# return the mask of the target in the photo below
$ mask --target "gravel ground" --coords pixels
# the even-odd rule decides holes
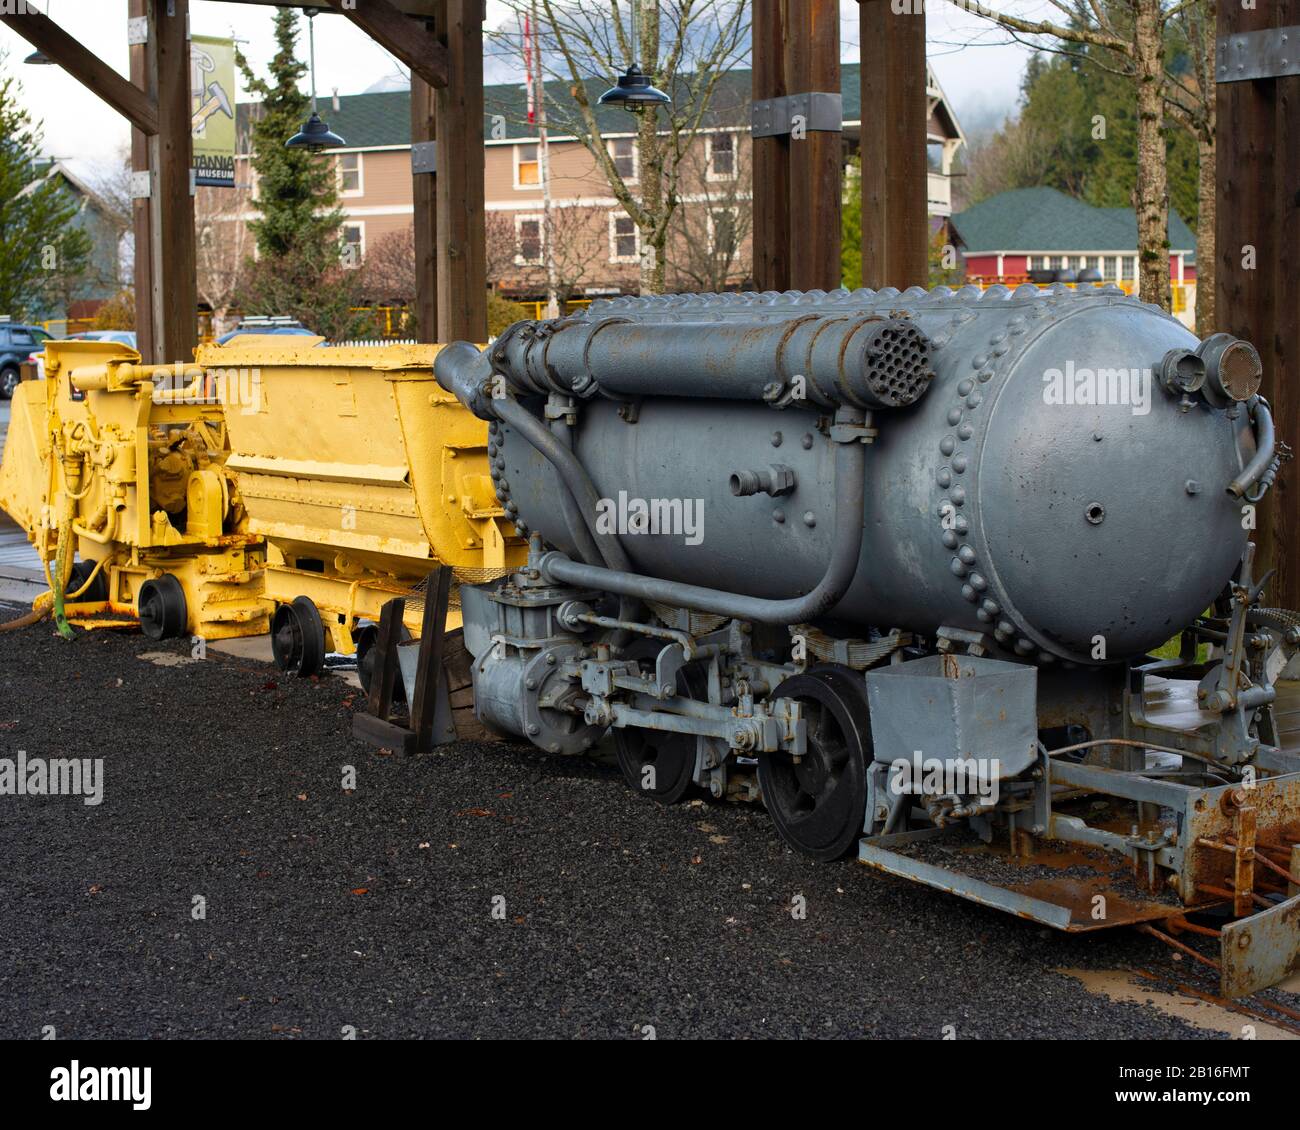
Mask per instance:
[[[704,802],[665,810],[626,791],[615,768],[590,761],[549,758],[523,747],[461,743],[415,759],[386,754],[350,740],[350,716],[363,702],[340,678],[295,682],[260,664],[211,653],[204,661],[160,666],[142,654],[187,659],[189,646],[100,631],[66,645],[46,626],[0,636],[0,756],[103,757],[106,789],[99,807],[71,798],[0,797],[0,922],[9,956],[0,969],[0,1037],[33,1037],[52,1024],[60,1038],[147,1037],[338,1038],[349,1025],[362,1037],[645,1037],[788,1037],[937,1037],[951,1024],[960,1038],[1159,1038],[1209,1035],[1151,1009],[1095,996],[1056,969],[1146,967],[1189,975],[1152,942],[1130,933],[1074,939],[850,864],[812,865],[782,848],[762,810]],[[795,894],[807,898],[806,920],[789,913]],[[356,789],[341,788],[345,765],[356,767]],[[505,917],[493,918],[493,897],[505,896]],[[206,918],[192,916],[196,895],[206,900]]]

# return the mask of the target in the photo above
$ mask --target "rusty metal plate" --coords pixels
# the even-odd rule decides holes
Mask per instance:
[[[1274,985],[1300,970],[1300,894],[1273,907],[1224,926],[1221,932],[1221,995],[1230,998],[1249,994]]]
[[[1111,861],[1102,852],[1090,853],[1086,861],[1080,855],[1043,851],[1022,863],[1010,856],[999,856],[1001,882],[975,874],[984,849],[949,854],[952,865],[928,861],[890,849],[897,847],[918,847],[942,837],[942,829],[925,829],[859,841],[859,861],[876,870],[910,880],[1073,934],[1166,919],[1179,910],[1175,902],[1143,897],[1138,892],[1124,890],[1122,861]],[[1105,917],[1095,919],[1092,912],[1097,898],[1104,898]],[[1094,875],[1080,874],[1088,865],[1097,869]]]

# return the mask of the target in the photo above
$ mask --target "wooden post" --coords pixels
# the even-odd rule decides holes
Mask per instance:
[[[438,567],[427,577],[418,663],[410,716],[410,729],[414,735],[414,748],[418,751],[426,751],[447,738],[447,734],[435,732],[435,723],[441,710],[443,728],[451,725],[451,709],[444,660],[446,648],[446,618],[449,605],[452,569],[448,567]],[[450,736],[454,738],[454,728]]]
[[[157,363],[159,359],[155,346],[153,310],[152,198],[136,196],[132,201],[133,225],[133,275],[137,348],[146,363]],[[130,80],[151,98],[156,94],[149,64],[149,43],[142,43],[129,46]],[[131,132],[131,167],[134,174],[148,174],[150,167],[150,136],[135,126]],[[149,16],[150,0],[129,0],[128,15],[132,20]]]
[[[784,291],[790,288],[789,167],[789,135],[783,134],[753,138],[751,163],[753,192],[752,255],[755,284],[759,291]],[[752,97],[754,102],[781,97],[787,93],[785,77],[785,38],[782,0],[754,0],[752,22]]]
[[[1300,182],[1300,76],[1217,83],[1217,309],[1220,329],[1254,343],[1262,358],[1265,376],[1262,392],[1273,408],[1277,439],[1300,449],[1300,280],[1295,265],[1300,259],[1300,202],[1295,191]],[[1265,595],[1269,605],[1300,609],[1300,485],[1295,462],[1284,467],[1275,486],[1257,509],[1257,578],[1270,568],[1278,570]],[[1300,0],[1281,0],[1249,8],[1221,2],[1218,12],[1218,36],[1300,25]]]
[[[891,0],[860,0],[862,208],[862,285],[872,288],[927,286],[929,238],[926,137],[928,117],[926,86],[925,19],[920,2],[896,15]]]
[[[438,331],[443,341],[465,340],[484,343],[487,337],[487,296],[484,206],[484,101],[482,55],[483,0],[441,0],[435,32],[448,49],[450,83],[436,92],[436,110],[439,138],[439,167],[436,179]]]
[[[437,298],[437,210],[435,173],[413,173],[413,209],[415,276],[415,313],[418,341],[432,343],[438,341]],[[411,77],[411,145],[435,142],[436,136],[435,91],[429,84],[413,73]]]
[[[789,172],[790,286],[797,290],[838,288],[841,281],[842,131],[815,129],[809,125],[789,135]],[[839,94],[841,90],[839,0],[787,0],[786,53],[786,84],[792,94],[820,92]]]
[[[192,165],[192,136],[188,0],[154,0],[150,30],[151,67],[156,77],[159,130],[151,145],[151,162],[157,206],[152,210],[153,230],[153,312],[155,328],[155,352],[160,362],[192,362],[197,341],[197,296],[194,200],[191,189]]]
[[[130,46],[131,79],[157,103],[158,133],[150,137],[137,128],[132,130],[132,171],[148,174],[149,195],[133,201],[134,266],[137,342],[144,361],[151,363],[191,362],[197,339],[197,308],[196,257],[193,197],[191,193],[191,104],[187,0],[130,0],[129,16],[148,18],[148,43]]]

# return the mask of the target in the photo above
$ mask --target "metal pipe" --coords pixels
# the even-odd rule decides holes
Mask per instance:
[[[1255,418],[1257,439],[1257,447],[1256,454],[1242,471],[1226,488],[1228,493],[1235,498],[1241,498],[1245,493],[1265,472],[1273,461],[1275,450],[1275,431],[1273,419],[1267,402],[1261,397],[1256,396],[1250,406]]]
[[[911,320],[872,313],[828,313],[806,310],[780,319],[731,323],[666,323],[633,321],[622,317],[565,319],[546,324],[542,333],[531,323],[516,323],[489,350],[493,370],[520,393],[544,395],[553,392],[587,397],[597,391],[617,399],[648,396],[751,400],[807,408],[849,406],[865,409],[904,407],[922,397],[933,376],[929,340]]]
[[[541,421],[514,399],[492,399],[492,407],[497,418],[514,428],[554,467],[568,491],[572,494],[579,512],[599,549],[601,558],[613,569],[631,570],[631,562],[615,535],[600,532],[596,526],[596,514],[599,497],[589,477],[573,452],[557,439]]]
[[[581,510],[572,492],[565,489],[561,494],[561,505],[566,526],[578,549],[579,554],[585,563],[595,565],[606,563],[582,516]],[[562,419],[555,419],[550,422],[550,431],[568,452],[573,450],[572,427]]]
[[[784,599],[759,598],[577,563],[557,552],[544,553],[537,564],[544,577],[550,580],[743,620],[785,625],[818,619],[836,605],[847,591],[857,570],[862,545],[865,492],[865,447],[859,441],[839,444],[835,457],[835,490],[836,504],[832,548],[826,572],[816,586],[803,596]]]

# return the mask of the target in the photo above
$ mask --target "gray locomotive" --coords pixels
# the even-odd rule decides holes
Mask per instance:
[[[1163,936],[1184,926],[1220,936],[1223,991],[1237,994],[1277,980],[1300,962],[1300,757],[1277,728],[1275,703],[1300,637],[1300,617],[1264,605],[1249,538],[1255,510],[1287,452],[1275,439],[1255,349],[1223,333],[1201,341],[1164,313],[1110,288],[1027,287],[693,295],[599,301],[577,316],[514,325],[484,352],[460,342],[439,353],[437,379],[489,425],[493,483],[507,514],[532,545],[527,567],[499,582],[460,590],[479,719],[555,754],[583,753],[611,732],[628,785],[666,803],[700,786],[719,798],[762,801],[787,844],[818,861],[853,855],[872,866],[1072,931],[1134,923]],[[1220,926],[1188,925],[1193,910],[1220,916]]]

